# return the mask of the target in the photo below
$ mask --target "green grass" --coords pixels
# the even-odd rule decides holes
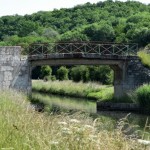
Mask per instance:
[[[144,85],[139,87],[135,92],[135,99],[138,104],[139,102],[139,105],[143,108],[148,111],[150,110],[150,85],[146,84]]]
[[[95,99],[93,98],[100,100],[100,101],[107,100],[111,100],[113,98],[114,90],[112,86],[109,86],[102,88],[97,92],[90,92],[87,96],[88,98],[92,98]]]
[[[76,83],[69,80],[65,81],[51,81],[45,82],[41,80],[33,80],[32,85],[32,87],[33,91],[37,91],[47,93],[63,95],[68,96],[84,98],[99,100],[105,100],[105,99],[113,97],[113,86],[101,85],[97,83],[91,83],[93,82],[86,83],[80,82]]]
[[[107,121],[106,122],[102,119],[98,118],[94,120],[87,115],[78,112],[70,115],[65,113],[58,114],[48,113],[50,114],[44,113],[39,113],[34,110],[27,101],[26,97],[21,95],[14,91],[7,91],[8,92],[0,91],[0,149],[29,150],[67,150],[65,149],[72,150],[99,150],[97,149],[104,150],[132,150],[130,149],[143,150],[143,145],[138,143],[136,139],[129,138],[123,134],[122,130],[122,126],[119,125],[117,129],[108,131],[107,129],[112,125]],[[145,150],[149,150],[149,147],[146,147]]]
[[[143,65],[147,67],[150,67],[150,54],[147,54],[146,51],[139,51],[138,53],[138,57],[139,57]]]

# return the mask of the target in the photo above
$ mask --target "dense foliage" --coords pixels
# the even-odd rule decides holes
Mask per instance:
[[[63,80],[68,80],[68,73],[69,71],[66,67],[62,66],[57,70],[57,79],[58,79],[62,81]]]
[[[40,72],[40,77],[43,79],[48,80],[48,78],[51,78],[52,70],[50,66],[46,65],[44,66],[42,66]]]
[[[64,9],[49,11],[46,12],[42,11],[29,15],[21,16],[17,15],[11,16],[4,16],[0,18],[0,45],[20,45],[26,48],[31,43],[36,42],[69,41],[86,41],[90,40],[94,41],[117,42],[138,42],[140,47],[146,46],[150,41],[150,5],[145,5],[139,2],[132,1],[122,2],[118,1],[114,2],[111,0],[107,0],[103,2],[100,1],[96,4],[87,3],[83,5],[79,5],[73,8],[68,9]]]
[[[67,80],[69,79],[75,81],[73,82],[78,82],[82,81],[83,82],[87,82],[91,81],[98,82],[102,84],[112,84],[113,82],[114,77],[113,76],[113,71],[110,67],[105,65],[106,66],[87,66],[83,65],[68,67],[68,68],[64,66],[58,67],[51,67],[47,65],[44,66],[38,66],[34,68],[33,67],[32,74],[32,79],[44,79],[45,81],[50,80],[55,81],[53,80],[57,80],[56,79],[61,81],[63,80]]]
[[[150,85],[149,84],[145,84],[145,85],[139,87],[135,92],[136,99],[135,97],[135,99],[142,109],[145,109],[142,111],[146,111],[149,112],[150,108]]]
[[[143,65],[147,67],[150,67],[150,51],[149,53],[150,48],[150,44],[148,44],[145,48],[144,50],[138,52],[138,55]]]

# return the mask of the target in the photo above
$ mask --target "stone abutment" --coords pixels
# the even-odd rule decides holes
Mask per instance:
[[[12,47],[8,46],[4,47],[0,47],[0,88],[6,90],[10,88],[15,89],[19,91],[22,91],[26,93],[30,93],[31,89],[31,85],[30,70],[30,66],[27,58],[22,58],[21,55],[21,47],[17,46]]]

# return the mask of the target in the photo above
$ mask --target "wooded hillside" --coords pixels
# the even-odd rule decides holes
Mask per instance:
[[[65,41],[91,41],[114,42],[138,42],[140,47],[143,47],[150,43],[150,5],[146,5],[139,2],[130,1],[124,2],[108,0],[104,2],[98,2],[97,4],[93,4],[87,3],[83,5],[79,5],[73,8],[67,9],[63,9],[45,12],[43,11],[35,13],[31,15],[19,16],[20,15],[10,16],[4,16],[0,18],[0,45],[20,45],[25,48],[31,43],[36,42],[42,42]]]

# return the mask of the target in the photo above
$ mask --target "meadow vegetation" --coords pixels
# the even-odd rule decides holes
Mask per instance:
[[[130,149],[143,150],[143,144],[138,143],[137,138],[132,139],[130,135],[126,136],[123,132],[123,128],[125,124],[123,120],[119,122],[116,129],[111,130],[111,125],[109,121],[104,122],[104,119],[100,118],[93,119],[89,117],[89,115],[78,112],[71,114],[62,113],[58,114],[54,114],[53,112],[45,113],[47,112],[41,113],[35,111],[33,106],[31,106],[26,97],[14,91],[7,91],[0,91],[0,134],[0,149],[4,149],[27,150],[31,149],[34,150],[64,150],[68,149],[79,150],[100,150],[132,150]],[[144,146],[146,150],[150,149],[148,146]]]
[[[53,81],[49,81],[45,82],[42,80],[33,80],[32,83],[32,87],[33,91],[37,91],[51,94],[55,94],[69,96],[83,98],[93,99],[98,100],[108,100],[112,98],[113,96],[113,87],[109,85],[101,85],[95,82],[90,82],[86,83],[80,82],[77,83],[70,80],[58,81],[59,80]]]
[[[146,53],[148,52],[146,51],[142,50],[144,51],[139,51],[138,53],[138,57],[139,57],[143,65],[147,67],[150,67],[150,53]]]
[[[134,99],[136,102],[137,103],[140,105],[141,109],[146,110],[144,111],[149,112],[150,108],[150,85],[148,84],[144,84],[146,85],[141,86],[138,88],[137,88],[133,97],[134,97]]]
[[[134,91],[130,92],[126,95],[125,96],[120,98],[116,98],[112,95],[114,95],[114,87],[110,85],[101,85],[97,83],[90,82],[86,83],[80,82],[77,83],[70,80],[65,81],[61,81],[55,80],[57,81],[51,81],[45,82],[41,80],[33,80],[32,85],[33,92],[34,91],[36,91],[49,94],[53,94],[67,96],[80,98],[84,98],[99,101],[104,101],[118,103],[135,103],[139,105],[143,113],[144,112],[149,112],[150,106],[150,85],[148,84],[143,85],[139,87]]]

